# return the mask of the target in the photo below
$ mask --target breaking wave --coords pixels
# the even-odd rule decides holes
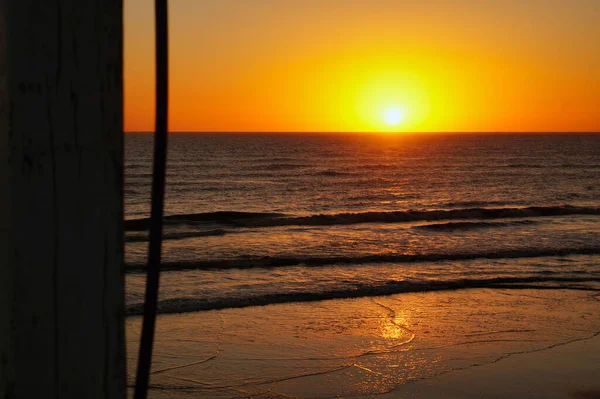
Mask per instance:
[[[284,216],[283,214],[277,213],[238,212],[236,211],[218,211],[216,212],[190,214],[185,214],[165,216],[164,219],[166,225],[173,224],[191,224],[199,222],[207,223],[230,224],[234,224],[246,221],[261,219],[267,219]],[[125,220],[124,227],[126,231],[133,231],[148,230],[150,223],[150,218],[143,218],[141,219],[135,219]]]
[[[315,267],[339,264],[354,265],[372,263],[407,263],[470,260],[475,259],[496,259],[529,258],[554,256],[587,255],[600,254],[600,247],[578,247],[574,248],[509,250],[492,252],[482,252],[415,254],[397,254],[329,257],[262,257],[207,260],[172,262],[164,262],[161,266],[162,270],[167,271],[194,270],[214,270],[237,269],[266,268],[285,267],[302,265],[309,267]],[[142,271],[146,269],[146,264],[129,264],[125,266],[130,272]]]
[[[520,226],[536,224],[538,222],[531,220],[515,220],[517,221],[494,222],[456,222],[438,223],[415,226],[412,228],[434,231],[462,231],[480,229],[500,227]]]
[[[231,211],[165,216],[165,224],[191,224],[199,222],[209,222],[236,227],[261,227],[307,225],[315,226],[357,224],[366,223],[399,223],[403,222],[478,219],[483,220],[509,218],[527,218],[574,215],[600,215],[600,208],[565,205],[561,206],[543,206],[500,208],[468,208],[444,210],[415,210],[399,211],[322,214],[306,216],[289,216],[278,213],[237,212]],[[149,219],[125,220],[125,229],[129,231],[146,230],[149,226]]]
[[[590,290],[597,291],[593,287],[581,285],[585,283],[600,283],[600,277],[591,276],[582,277],[530,276],[528,277],[500,277],[481,279],[460,279],[441,281],[388,281],[378,285],[358,284],[351,288],[326,290],[322,291],[304,291],[253,295],[249,294],[235,297],[180,298],[161,300],[158,306],[158,312],[163,314],[172,313],[181,313],[232,308],[239,308],[284,303],[317,301],[333,299],[366,297],[390,295],[404,293],[443,291],[478,288],[531,289],[567,289]],[[134,304],[127,307],[127,315],[141,315],[143,311],[143,304]]]
[[[329,169],[330,170],[325,170],[316,172],[312,175],[317,176],[327,176],[331,177],[342,176],[351,176],[356,174],[351,172],[345,171],[340,171]]]
[[[201,231],[179,232],[165,232],[163,235],[163,240],[173,240],[189,238],[211,236],[222,236],[228,233],[228,231],[224,229],[213,229],[215,230]],[[149,240],[148,234],[143,234],[126,235],[124,241],[127,242],[145,242]]]

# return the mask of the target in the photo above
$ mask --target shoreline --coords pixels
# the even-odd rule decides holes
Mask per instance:
[[[221,398],[248,397],[259,399],[288,398],[423,398],[551,398],[598,399],[593,396],[567,396],[571,392],[600,389],[593,385],[596,374],[600,374],[600,309],[597,296],[573,290],[536,290],[478,289],[463,291],[417,293],[368,298],[342,299],[321,302],[295,303],[160,316],[157,325],[156,355],[153,364],[151,380],[153,398],[208,396]],[[127,318],[128,364],[130,385],[135,374],[135,360],[141,318]],[[548,396],[548,387],[562,380],[555,374],[566,373],[573,383],[567,389],[554,386],[551,391],[562,392],[563,396]],[[517,377],[524,381],[515,386]],[[546,372],[535,371],[546,367]]]

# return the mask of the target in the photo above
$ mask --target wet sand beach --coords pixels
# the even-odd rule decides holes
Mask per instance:
[[[598,333],[600,329],[600,304],[595,293],[587,290],[547,289],[477,289],[442,292],[414,293],[380,297],[323,301],[312,303],[295,303],[161,316],[158,321],[156,350],[151,379],[151,397],[266,398],[330,398],[385,394],[381,398],[423,398],[568,397],[595,388],[593,377],[598,370]],[[140,317],[128,318],[129,381],[132,385]],[[546,396],[549,391],[564,396]]]
[[[450,399],[479,398],[483,399],[502,398],[524,399],[528,398],[561,399],[600,399],[600,336],[596,335],[592,338],[579,340],[530,353],[512,355],[493,363],[456,371],[421,381],[407,384],[386,395],[371,395],[367,397],[385,399],[400,398],[413,399],[446,398]]]

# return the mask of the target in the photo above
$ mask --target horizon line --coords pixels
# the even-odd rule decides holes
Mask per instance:
[[[177,134],[367,134],[390,135],[396,135],[431,134],[600,134],[600,130],[596,131],[589,130],[579,131],[489,131],[416,131],[412,132],[400,131],[396,132],[392,131],[306,131],[240,131],[231,130],[233,131],[183,130],[169,130],[168,133]],[[155,131],[149,130],[124,130],[124,134],[151,134]]]

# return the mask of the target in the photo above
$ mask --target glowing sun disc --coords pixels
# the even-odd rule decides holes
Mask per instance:
[[[383,116],[385,121],[387,125],[391,126],[395,126],[400,124],[404,119],[404,114],[402,110],[398,108],[390,108],[385,110]]]

